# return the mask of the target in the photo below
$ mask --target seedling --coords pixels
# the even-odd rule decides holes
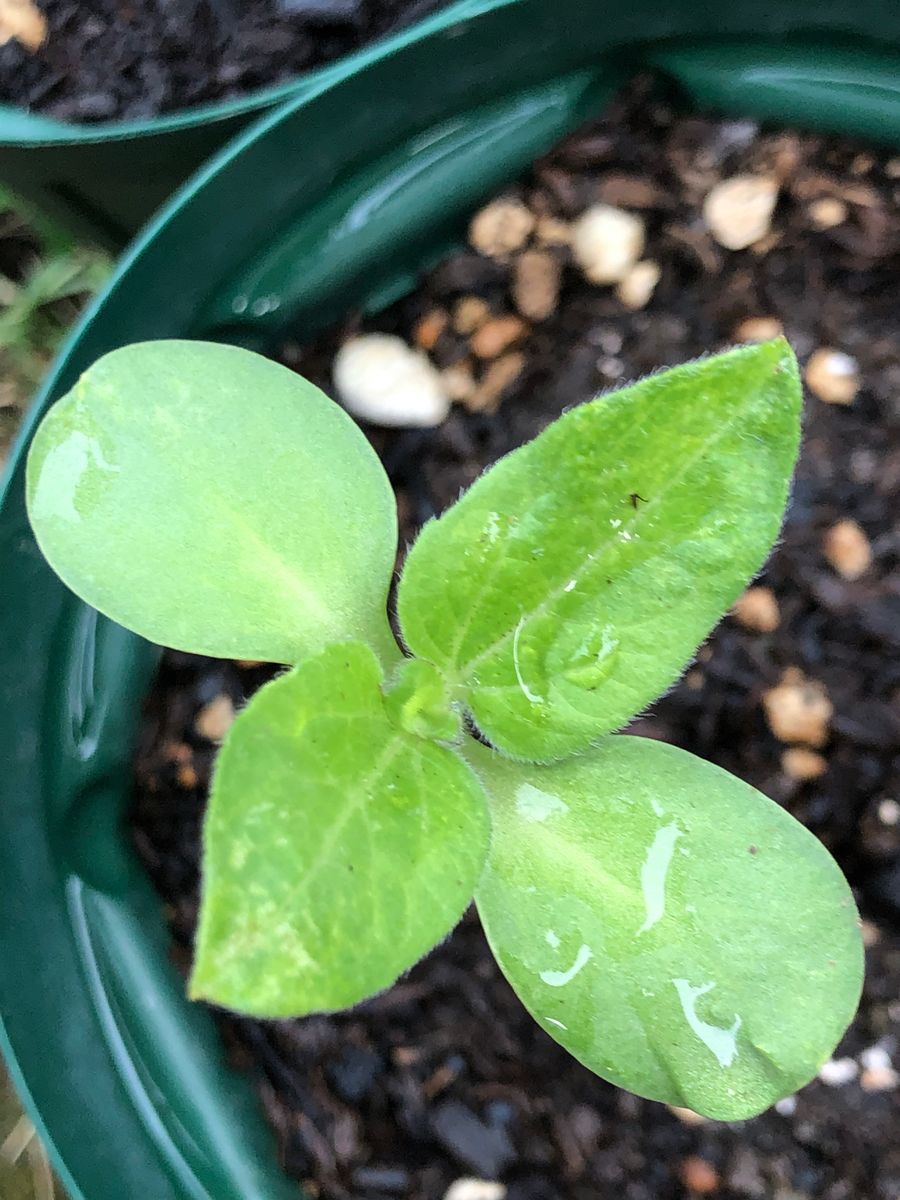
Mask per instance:
[[[761,566],[778,532],[798,444],[800,389],[793,353],[780,339],[676,368],[574,409],[485,473],[447,513],[427,525],[409,552],[396,596],[403,655],[385,614],[397,540],[395,502],[384,471],[359,429],[323,393],[288,370],[239,348],[180,341],[138,344],[102,357],[44,419],[31,450],[27,488],[32,523],[46,557],[68,586],[100,611],[151,640],[197,653],[293,664],[254,696],[238,716],[218,756],[206,820],[203,895],[191,994],[257,1017],[284,1017],[347,1007],[388,986],[450,931],[473,896],[501,967],[539,1025],[598,1074],[642,1095],[724,1119],[747,1118],[807,1082],[832,1051],[855,1009],[861,984],[861,945],[852,893],[822,845],[779,806],[719,768],[647,738],[612,735],[676,680],[699,644]]]

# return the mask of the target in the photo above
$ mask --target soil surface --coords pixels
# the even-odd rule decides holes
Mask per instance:
[[[290,79],[340,58],[433,12],[447,0],[131,0],[36,0],[49,25],[42,47],[31,52],[15,38],[0,47],[0,101],[15,104],[61,120],[80,122],[120,119],[144,119],[238,95]]]
[[[631,1200],[667,1200],[694,1195],[785,1200],[895,1200],[900,1192],[898,1041],[900,1034],[900,584],[900,349],[895,296],[900,245],[899,164],[877,150],[838,139],[759,130],[751,123],[677,117],[667,103],[637,84],[607,117],[565,141],[510,192],[536,215],[568,223],[598,200],[620,206],[646,222],[645,259],[659,264],[660,279],[646,307],[629,310],[611,288],[587,284],[565,244],[549,247],[561,266],[561,288],[549,315],[520,333],[506,388],[468,395],[436,430],[370,432],[397,489],[405,546],[422,522],[443,508],[493,459],[535,434],[566,407],[622,382],[747,336],[747,318],[772,318],[782,324],[819,389],[834,395],[835,374],[817,372],[813,352],[829,346],[855,361],[838,360],[841,380],[859,373],[859,390],[846,404],[807,396],[804,445],[784,534],[750,601],[722,622],[678,686],[637,723],[634,731],[673,742],[731,770],[787,807],[828,845],[850,877],[864,917],[869,970],[861,1010],[823,1078],[753,1121],[723,1125],[634,1098],[591,1076],[531,1021],[494,965],[474,914],[391,991],[343,1015],[264,1024],[222,1015],[222,1031],[256,1084],[277,1135],[284,1168],[321,1197],[437,1199],[460,1176],[502,1180],[508,1200],[588,1200],[615,1195]],[[198,834],[214,745],[231,712],[273,671],[169,653],[148,705],[132,822],[138,848],[166,903],[177,959],[187,965],[196,917]],[[285,347],[282,357],[327,386],[335,346],[360,328],[393,331],[426,347],[439,367],[464,365],[482,383],[493,360],[474,361],[468,336],[453,331],[461,297],[480,297],[494,318],[516,314],[511,289],[517,254],[498,260],[467,249],[451,257],[425,279],[419,292],[377,317],[330,334],[309,348]],[[770,231],[747,250],[727,251],[712,238],[702,217],[703,200],[719,181],[743,172],[774,177],[780,191]],[[772,696],[778,687],[790,689],[802,724],[792,731]]]

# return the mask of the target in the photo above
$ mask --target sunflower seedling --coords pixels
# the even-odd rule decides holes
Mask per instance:
[[[244,1013],[275,1018],[341,1009],[388,986],[451,930],[474,895],[491,948],[536,1022],[597,1074],[639,1094],[722,1119],[748,1118],[807,1082],[832,1051],[855,1009],[861,984],[861,943],[852,893],[824,847],[780,807],[726,772],[669,745],[614,733],[675,682],[696,649],[761,566],[778,533],[797,451],[801,398],[795,359],[779,339],[675,368],[573,409],[490,469],[444,515],[426,526],[408,554],[396,596],[402,653],[385,612],[397,540],[395,504],[385,472],[360,431],[323,392],[281,366],[239,348],[185,341],[135,344],[101,358],[45,417],[30,452],[29,512],[41,549],[62,579],[91,606],[150,640],[200,654],[288,663],[240,712],[218,755],[205,826],[202,907],[190,993]]]

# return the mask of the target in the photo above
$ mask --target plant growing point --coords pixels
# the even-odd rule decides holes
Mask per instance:
[[[391,633],[386,607],[398,534],[393,498],[380,462],[346,414],[306,380],[248,351],[201,342],[144,342],[102,357],[46,416],[30,450],[27,500],[38,543],[60,577],[88,603],[149,639],[199,653],[290,664],[238,714],[217,760],[205,827],[203,899],[191,993],[243,1012],[274,1018],[346,1007],[386,987],[449,932],[473,896],[500,966],[536,1020],[591,1070],[640,1094],[726,1120],[751,1116],[806,1083],[832,1051],[856,1008],[863,954],[853,896],[826,849],[780,807],[725,772],[673,747],[614,733],[677,679],[702,641],[761,566],[779,530],[798,444],[801,397],[796,361],[780,339],[687,364],[577,407],[484,474],[450,510],[426,526],[407,556],[396,599],[404,654]]]

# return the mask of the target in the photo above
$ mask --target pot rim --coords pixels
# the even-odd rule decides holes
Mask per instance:
[[[97,143],[150,137],[253,114],[289,101],[306,92],[338,83],[344,76],[366,68],[372,62],[401,50],[410,43],[442,31],[487,11],[513,3],[518,0],[454,0],[448,7],[426,17],[393,34],[389,34],[336,60],[276,84],[254,89],[231,99],[209,102],[142,120],[113,120],[93,122],[65,122],[14,104],[0,104],[0,145],[45,147]]]

